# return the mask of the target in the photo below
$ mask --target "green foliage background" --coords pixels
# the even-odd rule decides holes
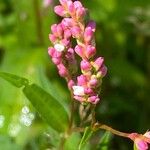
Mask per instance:
[[[150,114],[150,5],[148,0],[83,0],[84,5],[89,8],[91,18],[96,21],[97,25],[96,39],[97,45],[97,50],[100,55],[105,57],[105,62],[108,68],[108,75],[104,78],[101,96],[101,100],[96,109],[97,119],[122,131],[129,132],[139,132],[143,133],[150,128],[150,122],[149,118]],[[67,110],[70,103],[70,98],[65,81],[58,76],[55,66],[52,63],[47,53],[47,48],[50,44],[48,37],[51,24],[60,21],[53,11],[53,6],[46,8],[43,7],[42,0],[0,0],[0,70],[22,76],[28,78],[32,82],[36,83],[49,92],[64,105]],[[23,94],[4,80],[0,79],[0,149],[5,150],[39,150],[54,149],[54,145],[58,145],[59,141],[58,134],[44,123]],[[132,143],[119,137],[113,137],[109,143],[110,147],[104,149],[115,150],[128,150],[132,149]],[[73,150],[79,141],[80,135],[74,133],[71,138],[67,142],[65,150]],[[99,132],[95,139],[100,138],[102,134]],[[58,4],[58,1],[53,2]]]

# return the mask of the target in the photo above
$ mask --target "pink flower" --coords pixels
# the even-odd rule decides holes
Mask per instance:
[[[80,64],[81,70],[84,71],[90,71],[92,67],[90,63],[91,62],[85,61],[87,60],[82,60]]]
[[[143,135],[137,133],[133,133],[129,134],[128,138],[129,137],[132,141],[133,140],[137,149],[138,150],[148,150],[148,144],[150,144],[150,132],[147,132]]]

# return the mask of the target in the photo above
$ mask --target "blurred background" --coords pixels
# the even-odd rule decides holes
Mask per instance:
[[[97,25],[96,39],[97,45],[97,53],[105,57],[105,62],[108,69],[108,75],[104,78],[101,96],[101,101],[96,109],[98,120],[122,131],[129,132],[134,132],[145,133],[147,129],[150,129],[150,48],[150,3],[146,0],[83,0],[84,5],[89,8],[91,18],[96,21]],[[65,81],[58,76],[56,68],[52,63],[47,53],[47,49],[50,44],[48,37],[50,30],[50,25],[59,21],[59,18],[54,14],[53,9],[54,5],[58,3],[58,0],[0,0],[0,70],[22,76],[27,78],[32,82],[36,83],[49,92],[53,92],[55,96],[59,95],[61,103],[66,107],[70,104],[69,95]],[[57,133],[45,124],[38,115],[23,94],[4,80],[0,79],[0,150],[53,150],[53,145],[58,144]],[[132,143],[128,140],[113,136],[110,141],[108,150],[128,150],[132,149]],[[77,150],[73,147],[65,149],[72,150]]]

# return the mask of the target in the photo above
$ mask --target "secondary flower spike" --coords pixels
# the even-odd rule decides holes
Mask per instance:
[[[48,51],[51,57],[53,62],[57,67],[60,76],[64,77],[68,83],[68,88],[72,91],[74,98],[82,103],[89,103],[96,104],[100,101],[99,93],[101,86],[102,82],[102,78],[106,75],[107,69],[104,63],[104,57],[96,57],[96,46],[94,34],[96,30],[96,23],[91,20],[87,20],[88,16],[88,10],[84,7],[80,1],[76,0],[59,0],[60,4],[54,8],[55,13],[63,18],[60,23],[51,26],[51,34],[49,34],[49,38],[52,44]],[[76,40],[76,44],[77,45],[73,46],[74,38]],[[81,75],[78,74],[79,69],[80,68]],[[75,59],[79,55],[80,59]],[[80,60],[81,62],[78,63],[76,62]],[[80,66],[76,65],[80,63]]]

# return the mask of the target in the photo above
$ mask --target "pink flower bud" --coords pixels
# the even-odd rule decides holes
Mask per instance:
[[[91,22],[90,20],[87,26],[88,28],[89,26],[94,33],[96,29],[96,23],[95,22],[91,20]]]
[[[91,62],[85,61],[87,60],[82,60],[80,64],[81,70],[86,71],[90,71],[92,67],[90,63]]]
[[[80,102],[84,102],[85,100],[85,98],[80,96],[76,96],[75,94],[74,99],[75,99],[79,101]]]
[[[84,52],[86,52],[86,56],[88,59],[94,56],[96,52],[96,48],[93,46],[89,45],[86,47],[86,51]]]
[[[57,41],[57,37],[55,35],[51,34],[49,34],[49,38],[52,43],[55,43]]]
[[[68,47],[70,43],[70,41],[66,39],[62,39],[61,41],[62,45],[65,45],[63,46]]]
[[[63,29],[61,24],[58,24],[57,27],[57,33],[58,37],[62,38],[63,36]]]
[[[146,141],[139,139],[141,138],[136,138],[138,139],[134,139],[136,140],[134,141],[136,146],[138,150],[148,150],[148,146],[147,142],[144,142]]]
[[[68,14],[65,10],[61,5],[56,6],[54,8],[54,12],[58,15],[62,17],[67,17],[68,15]]]
[[[84,59],[85,57],[84,52],[84,48],[82,46],[78,45],[75,47],[75,52],[81,57]]]
[[[80,28],[81,27],[75,26],[71,28],[71,32],[73,37],[78,38],[82,35],[82,32]]]
[[[98,81],[95,77],[95,79],[91,79],[89,82],[89,85],[93,87],[96,87],[98,85]]]
[[[92,40],[93,36],[93,32],[91,27],[86,27],[84,34],[84,41],[88,43]]]
[[[58,66],[57,64],[58,71],[60,76],[62,77],[66,77],[68,74],[68,72],[66,68],[63,64],[59,64]]]
[[[78,85],[83,86],[87,84],[87,80],[86,76],[82,75],[81,75],[77,77],[77,81]]]
[[[94,91],[90,88],[85,88],[84,90],[85,94],[90,95],[94,94]]]
[[[69,13],[73,15],[74,13],[75,15],[75,10],[74,3],[71,1],[67,1],[67,5]]]
[[[57,24],[53,24],[51,27],[51,30],[54,35],[57,35]]]
[[[71,31],[69,29],[65,29],[67,30],[64,30],[64,37],[65,39],[69,39],[71,36]]]
[[[54,53],[55,53],[55,49],[53,47],[49,47],[48,49],[48,53],[52,58]]]
[[[61,62],[61,58],[52,58],[53,63],[56,65],[60,64]]]
[[[102,57],[98,57],[93,64],[92,64],[96,71],[97,71],[101,68],[104,63],[104,58]]]
[[[97,104],[99,102],[100,98],[99,99],[98,95],[94,95],[96,96],[92,96],[88,98],[88,102],[95,104]]]
[[[75,25],[73,24],[75,24],[73,19],[71,18],[64,18],[61,23],[64,30],[69,28],[73,26]]]
[[[104,77],[107,73],[107,68],[104,64],[100,70],[102,77]]]
[[[83,7],[80,1],[75,1],[74,4],[75,9]]]
[[[71,91],[72,88],[75,84],[73,80],[69,80],[71,81],[68,81],[68,87]]]
[[[79,7],[77,8],[76,9],[76,19],[79,20],[83,20],[86,14],[86,10],[82,7],[81,8]]]

